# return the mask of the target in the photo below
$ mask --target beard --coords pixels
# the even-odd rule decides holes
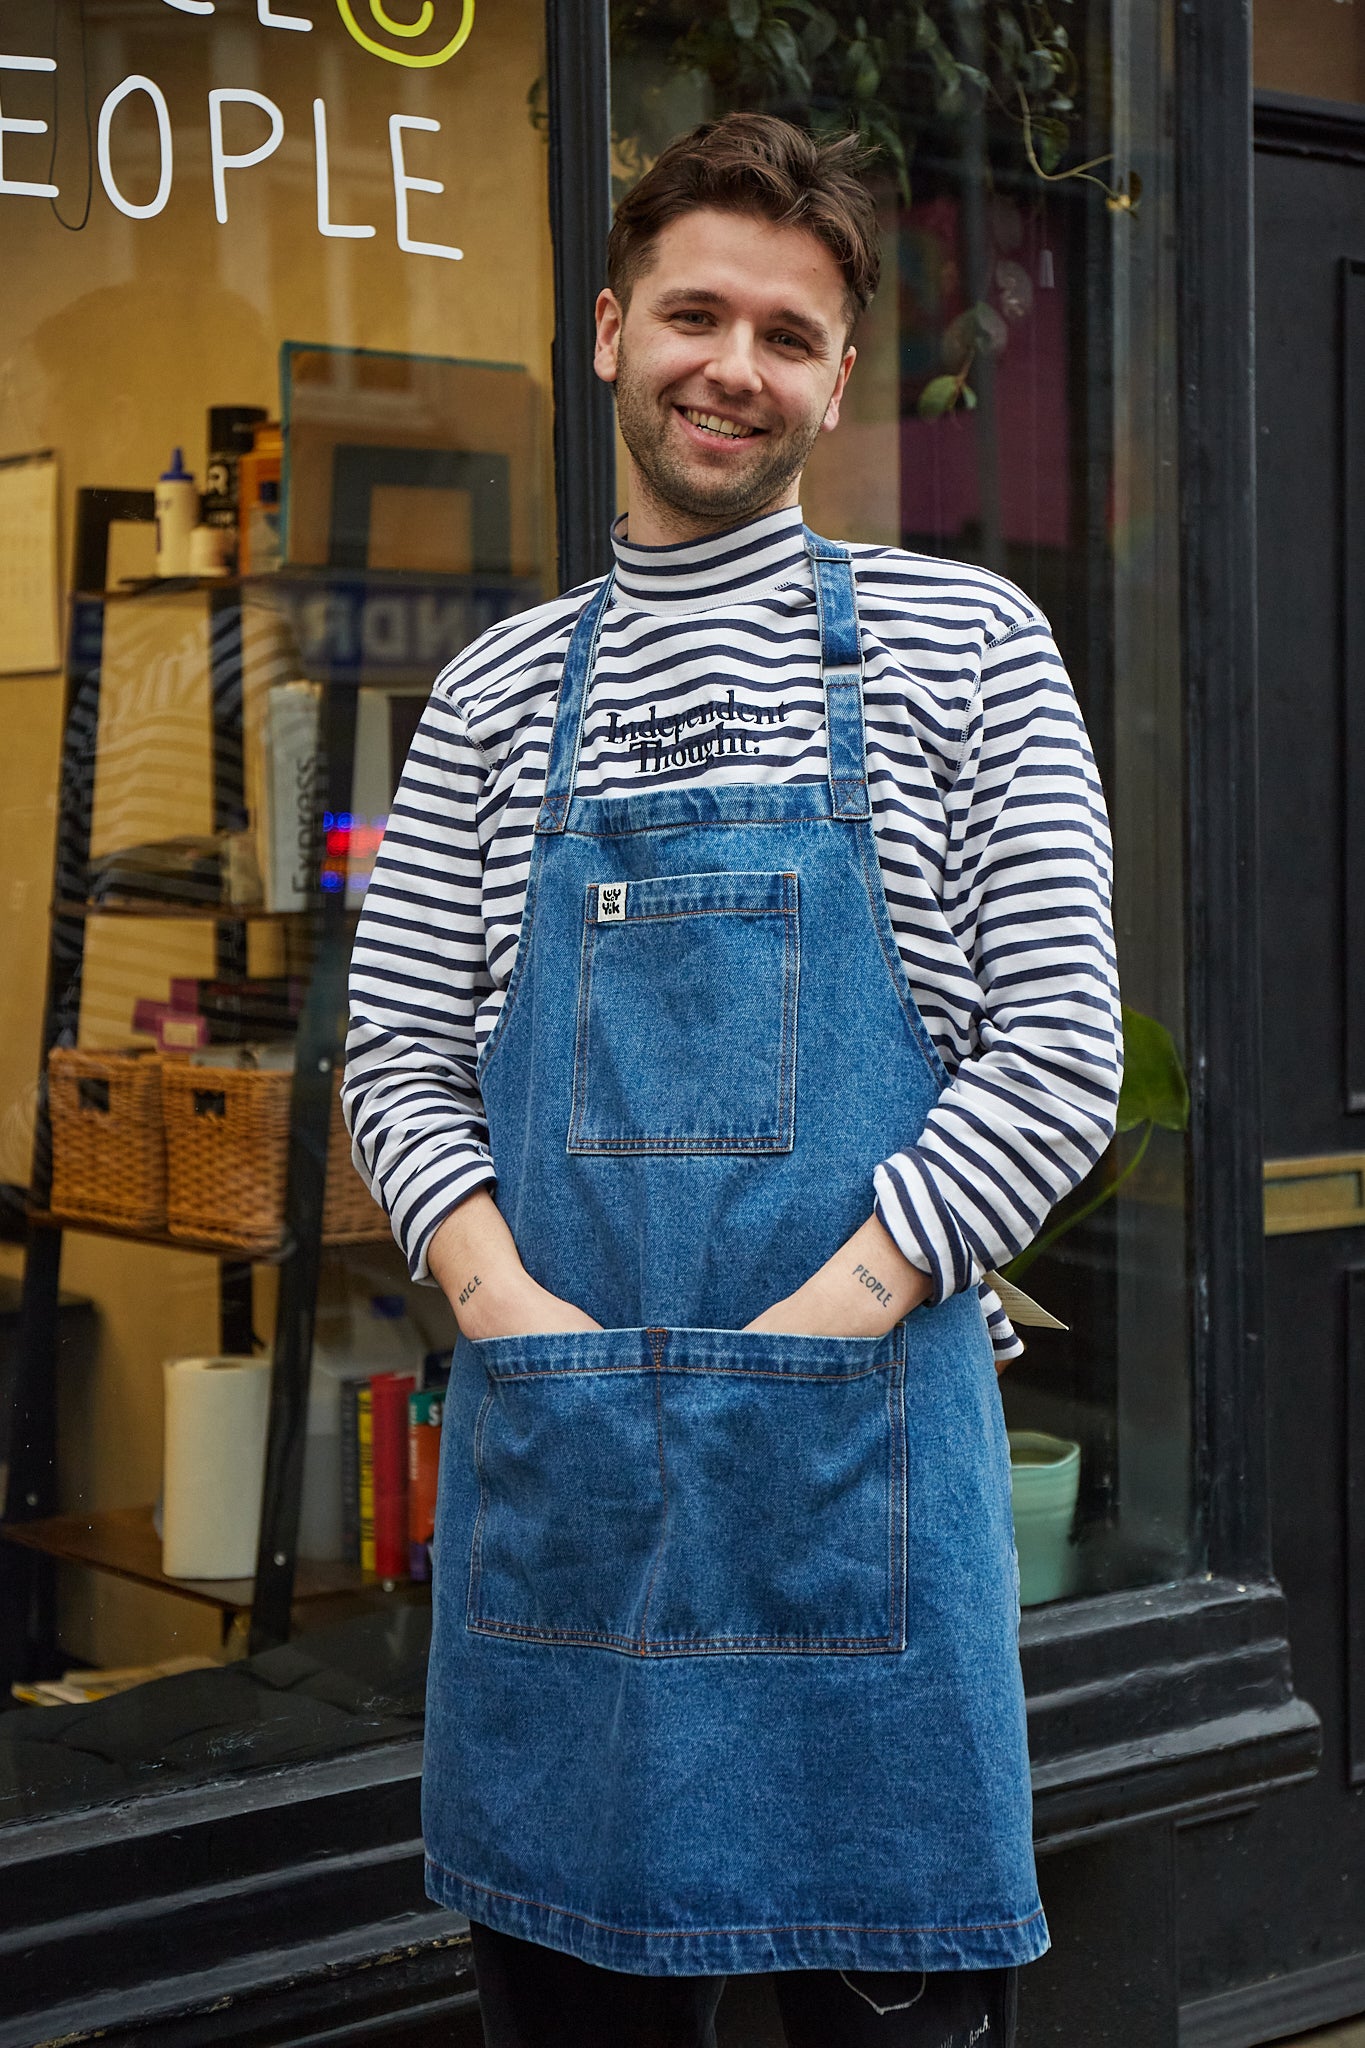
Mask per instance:
[[[623,345],[619,350],[614,388],[619,426],[630,455],[651,493],[662,505],[689,517],[737,524],[767,508],[801,474],[818,437],[824,416],[757,437],[751,460],[741,473],[709,473],[670,442],[674,402],[650,390],[634,373]]]

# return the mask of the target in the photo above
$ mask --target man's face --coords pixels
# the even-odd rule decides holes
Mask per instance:
[[[795,501],[800,475],[818,434],[837,425],[840,398],[856,352],[848,345],[845,279],[833,256],[815,236],[801,228],[779,226],[755,216],[706,207],[683,215],[661,230],[648,266],[635,282],[624,317],[613,293],[604,290],[597,303],[596,374],[615,385],[620,428],[632,460],[632,534],[640,509],[702,527],[728,525]]]

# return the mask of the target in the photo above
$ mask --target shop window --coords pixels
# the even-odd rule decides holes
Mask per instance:
[[[424,1470],[454,1323],[436,1291],[414,1288],[325,1116],[310,1138],[315,1189],[328,1156],[290,1641],[248,1653],[265,1365],[294,1250],[282,1205],[298,1034],[323,1028],[336,937],[352,922],[417,712],[437,670],[486,625],[551,588],[550,281],[541,10],[441,0],[415,37],[366,0],[109,0],[83,14],[45,0],[9,0],[0,32],[0,718],[6,953],[0,993],[0,1361],[0,1457],[11,1470],[0,1559],[0,1820],[419,1733],[429,1621],[420,1528],[385,1524],[385,1554],[359,1553],[377,1450],[411,1427]],[[759,106],[819,125],[859,121],[880,143],[885,269],[840,428],[811,463],[805,513],[818,530],[982,563],[1013,578],[1048,611],[1086,712],[1113,813],[1124,998],[1183,1047],[1183,874],[1169,8],[992,8],[987,42],[964,43],[961,10],[778,0],[633,0],[613,8],[613,156],[622,189],[676,132],[727,106]],[[1030,1269],[1026,1284],[1070,1329],[1036,1335],[1003,1381],[1010,1428],[1069,1444],[1050,1560],[1025,1538],[1026,1598],[1075,1596],[1176,1576],[1191,1563],[1188,1234],[1182,1133],[1131,1129],[1064,1212],[1077,1221]],[[57,1418],[10,1401],[25,1198],[68,1220],[49,1351]],[[37,1085],[50,1024],[51,1159],[32,1160]],[[381,1373],[414,1382],[406,1417]]]
[[[359,1527],[366,1434],[406,1465],[409,1406],[424,1487],[454,1323],[437,1290],[413,1287],[322,1096],[322,1141],[291,1169],[320,1197],[328,1151],[312,1373],[289,1642],[248,1654],[271,1344],[297,1246],[285,1206],[298,1046],[332,1033],[349,938],[398,773],[432,678],[480,630],[552,590],[551,320],[546,141],[527,109],[544,64],[542,10],[450,0],[388,12],[367,0],[6,1],[0,26],[0,829],[7,852],[0,1018],[0,1401],[11,1477],[0,1563],[0,1822],[206,1774],[296,1760],[420,1731],[429,1617],[424,1530],[378,1511],[379,1554]],[[28,1194],[67,1224],[49,1362],[14,1412],[23,1205]],[[49,1025],[52,1152],[31,1181],[37,1088]]]
[[[1156,0],[1126,6],[874,7],[859,0],[625,0],[613,10],[613,171],[624,190],[681,128],[734,107],[771,111],[827,129],[857,124],[879,149],[884,281],[857,337],[859,353],[837,433],[822,439],[806,473],[804,515],[818,532],[982,564],[1016,581],[1048,614],[1086,715],[1110,805],[1116,850],[1116,920],[1135,1081],[1155,1057],[1156,1093],[1057,1219],[1075,1221],[1019,1278],[1069,1329],[1035,1332],[1002,1383],[1016,1454],[1016,1510],[1026,1603],[1094,1593],[1179,1575],[1192,1561],[1189,1277],[1180,1047],[1184,1040],[1182,756],[1175,405],[1174,196],[1167,102],[1172,72],[1170,8]]]
[[[1253,11],[1253,58],[1255,86],[1261,89],[1326,100],[1360,103],[1365,100],[1365,12],[1356,0],[1255,0]]]

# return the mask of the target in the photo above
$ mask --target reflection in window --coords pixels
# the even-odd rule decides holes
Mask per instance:
[[[325,1015],[416,718],[436,673],[487,625],[547,594],[553,514],[549,422],[551,302],[545,146],[525,108],[544,63],[540,9],[483,8],[462,40],[441,0],[395,61],[330,4],[271,10],[106,6],[79,13],[45,0],[6,0],[0,30],[6,190],[0,194],[0,459],[0,510],[54,482],[61,527],[24,588],[62,624],[59,671],[24,672],[42,638],[0,610],[0,827],[6,848],[6,971],[0,989],[0,1456],[10,1473],[0,1586],[0,1820],[410,1734],[420,1728],[429,1611],[421,1526],[361,1528],[360,1409],[381,1370],[411,1381],[416,1409],[380,1399],[379,1430],[433,1429],[454,1322],[436,1291],[411,1288],[385,1222],[352,1170],[337,1113],[314,1151],[328,1158],[291,1642],[247,1656],[265,1412],[262,1368],[292,1266],[285,1188],[296,1045]],[[55,992],[50,1187],[44,1126],[33,1199],[66,1219],[55,1341],[29,1385],[57,1390],[55,1442],[42,1400],[14,1414],[19,1279],[50,961]],[[245,1360],[179,1376],[222,1422],[184,1440],[208,1459],[199,1484],[170,1441],[166,1361]],[[58,922],[49,920],[59,793]]]
[[[1178,614],[1172,179],[1164,107],[1173,69],[1165,4],[960,6],[802,0],[618,0],[613,9],[613,168],[623,190],[681,129],[732,108],[762,109],[823,129],[856,125],[880,152],[883,285],[857,336],[859,355],[837,434],[822,438],[807,472],[803,509],[816,531],[984,564],[1019,583],[1047,612],[1082,702],[1110,803],[1117,851],[1116,920],[1125,1000],[1183,1040],[1181,762]],[[1027,1286],[1071,1328],[1036,1334],[1004,1382],[1007,1417],[1017,1440],[1016,1503],[1038,1498],[1047,1560],[1034,1571],[1037,1529],[1018,1516],[1027,1601],[1144,1582],[1182,1570],[1189,1547],[1190,1409],[1183,1138],[1157,1127],[1132,1178],[1030,1267]],[[1135,1128],[1061,1212],[1074,1214],[1122,1172],[1146,1133]]]

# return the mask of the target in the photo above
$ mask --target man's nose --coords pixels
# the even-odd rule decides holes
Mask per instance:
[[[720,388],[731,393],[758,393],[762,388],[762,379],[758,369],[753,331],[741,326],[728,328],[721,336],[704,374]]]

